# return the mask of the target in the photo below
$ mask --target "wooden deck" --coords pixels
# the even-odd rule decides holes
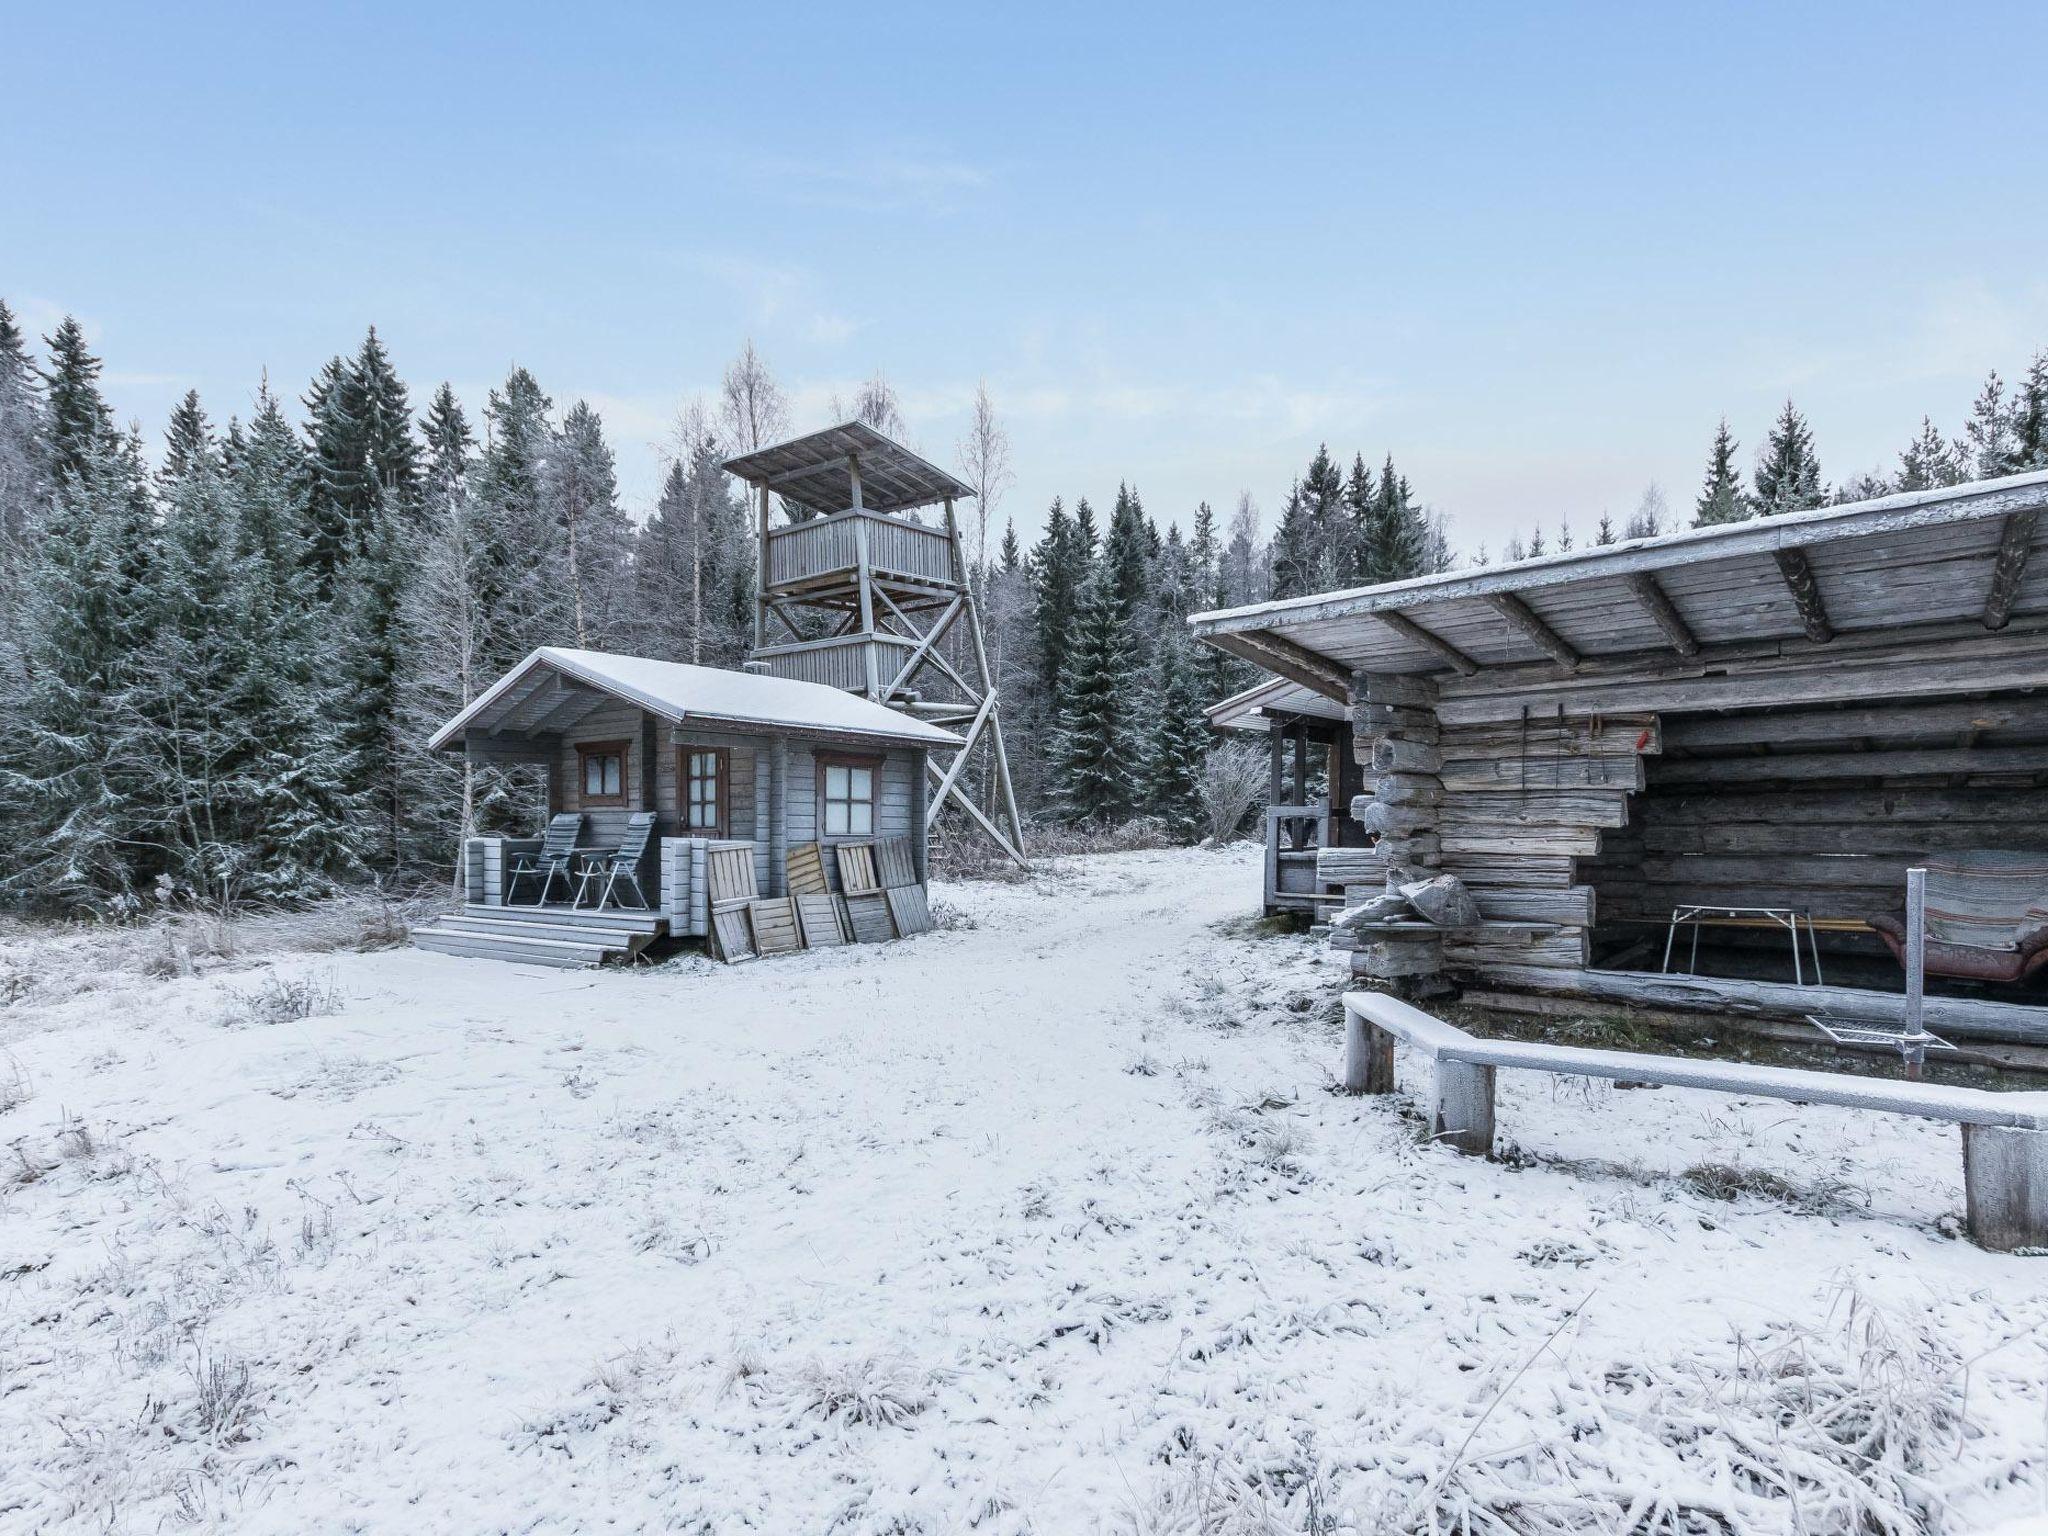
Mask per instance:
[[[451,955],[522,962],[560,968],[590,968],[612,961],[630,961],[670,931],[665,915],[628,909],[575,910],[565,906],[495,906],[471,903],[423,928],[415,929],[412,938],[415,948]]]

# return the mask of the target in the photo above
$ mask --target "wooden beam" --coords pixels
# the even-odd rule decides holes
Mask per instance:
[[[1512,593],[1497,592],[1486,594],[1483,600],[1508,623],[1512,629],[1568,670],[1577,670],[1581,660],[1579,653],[1526,603]]]
[[[1825,708],[1763,716],[1675,716],[1662,721],[1663,746],[1685,750],[1767,743],[1775,747],[1798,743],[1837,742],[1850,737],[1906,738],[1939,736],[1965,731],[2021,729],[2048,735],[2048,697],[2025,697],[1982,701],[1939,701],[1891,706]]]
[[[1337,702],[1348,702],[1348,672],[1337,664],[1288,640],[1261,632],[1234,632],[1201,636],[1206,642]]]
[[[1826,644],[1834,638],[1835,630],[1829,618],[1814,572],[1804,550],[1796,547],[1774,550],[1773,557],[1797,608],[1806,637],[1817,644]]]
[[[1659,785],[1765,783],[1786,780],[1893,778],[1958,774],[1987,774],[2048,775],[2048,753],[2038,746],[2016,747],[1808,753],[1761,756],[1668,759],[1660,763],[1655,776]]]
[[[1999,549],[1994,560],[1992,579],[1983,614],[1983,623],[1987,629],[2000,630],[2009,622],[2027,564],[2032,542],[2038,525],[2039,512],[2032,509],[2009,514],[2005,521]]]
[[[1646,572],[1635,572],[1628,575],[1625,580],[1630,592],[1678,653],[1688,657],[1698,655],[1699,643],[1668,594],[1654,576]]]
[[[1371,615],[1406,640],[1428,651],[1463,675],[1472,676],[1480,672],[1479,664],[1459,649],[1400,612],[1387,609]]]

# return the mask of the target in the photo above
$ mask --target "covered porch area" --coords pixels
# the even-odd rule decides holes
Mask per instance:
[[[1542,1012],[1589,1005],[1755,1017],[1813,1031],[1809,1018],[1897,1027],[1906,979],[1898,944],[1908,868],[1929,870],[1927,1024],[1965,1038],[2048,1046],[2048,603],[2048,474],[2035,474],[1597,547],[1520,563],[1195,617],[1196,633],[1349,710],[1368,783],[1351,811],[1372,837],[1371,858],[1326,851],[1318,872],[1372,915],[1333,933],[1358,975],[1415,997],[1459,988],[1470,998]],[[1439,925],[1380,901],[1387,889],[1454,875],[1477,919]]]

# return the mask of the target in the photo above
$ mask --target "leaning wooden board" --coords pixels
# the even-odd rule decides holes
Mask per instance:
[[[794,898],[804,943],[807,948],[837,947],[848,943],[843,898],[826,894],[801,894]]]
[[[802,938],[798,928],[796,904],[792,897],[758,898],[748,903],[747,912],[752,924],[754,942],[758,952],[764,955],[794,953],[802,947]]]
[[[823,856],[822,845],[815,841],[793,845],[787,853],[787,878],[789,893],[796,896],[820,895],[829,893],[830,885]]]
[[[715,906],[710,917],[711,936],[716,957],[726,963],[755,957],[756,951],[746,901],[732,901]]]
[[[885,942],[897,937],[887,899],[881,892],[868,894],[855,894],[845,898],[848,915],[854,940],[863,943]]]
[[[849,895],[879,891],[881,886],[877,876],[873,845],[868,843],[840,843],[834,848],[843,892]]]
[[[877,841],[874,845],[873,856],[879,883],[886,888],[910,887],[919,884],[912,841],[906,837],[894,837]]]
[[[889,888],[884,895],[896,931],[903,937],[928,932],[933,928],[925,887],[916,885]]]

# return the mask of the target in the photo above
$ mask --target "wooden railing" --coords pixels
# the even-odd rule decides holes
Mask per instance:
[[[768,540],[768,584],[774,587],[805,583],[857,569],[860,537],[865,532],[870,568],[879,573],[948,586],[955,582],[950,541],[944,531],[883,514],[847,511],[769,530]]]
[[[888,635],[852,635],[766,647],[754,653],[754,659],[766,664],[770,675],[863,692],[868,685],[866,651],[872,647],[878,684],[885,688],[894,678],[908,654],[916,648],[915,641]]]
[[[1269,909],[1287,902],[1298,906],[1312,903],[1323,883],[1316,872],[1315,857],[1318,850],[1333,844],[1336,819],[1330,807],[1321,804],[1305,806],[1268,805],[1266,813],[1265,842],[1265,904]],[[1308,837],[1296,847],[1294,838],[1285,836],[1288,827],[1308,824]]]

